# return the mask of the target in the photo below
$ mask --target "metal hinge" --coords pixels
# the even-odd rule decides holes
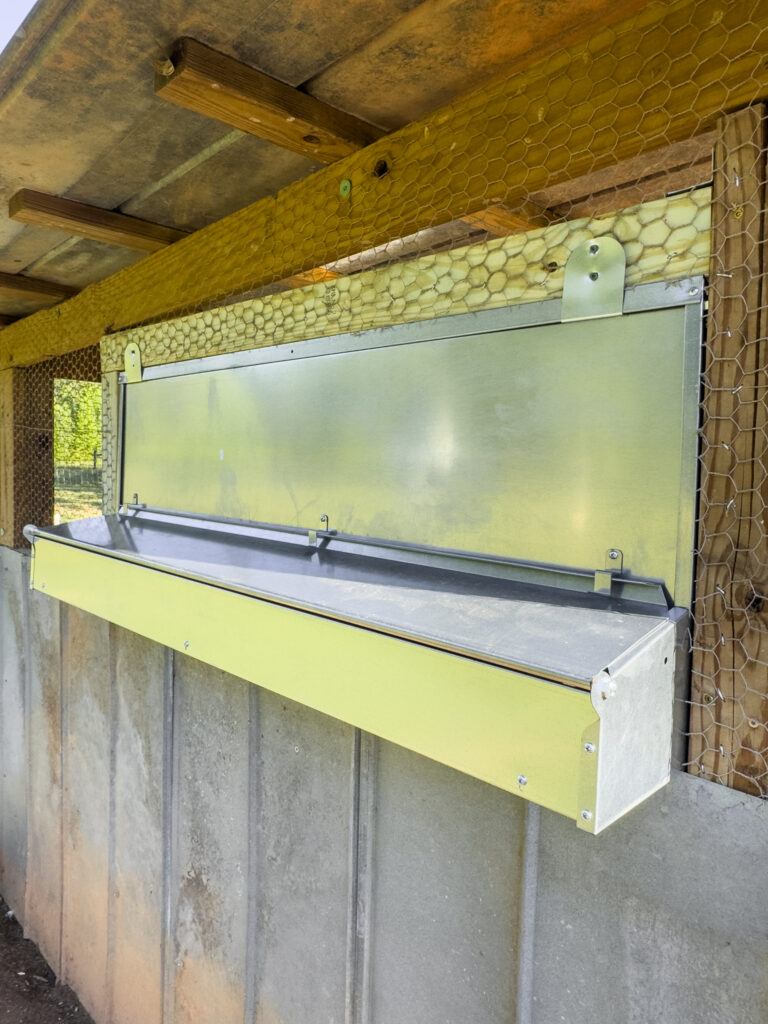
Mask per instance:
[[[594,577],[594,591],[608,596],[612,593],[614,578],[623,571],[623,552],[617,548],[611,548],[606,552],[604,569],[595,570]]]

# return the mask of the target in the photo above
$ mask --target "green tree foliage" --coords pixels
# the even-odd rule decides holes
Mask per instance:
[[[101,388],[100,383],[66,379],[54,379],[54,460],[56,465],[92,465],[94,451],[101,451]]]

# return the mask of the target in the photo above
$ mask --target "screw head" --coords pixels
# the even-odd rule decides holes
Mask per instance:
[[[595,743],[587,742],[584,746],[584,751],[590,754],[595,752],[596,748]]]
[[[709,693],[705,693],[703,696],[703,702],[708,705],[713,703],[715,699],[713,695]]]
[[[190,641],[189,640],[185,640],[183,644],[184,648],[184,649],[188,649],[190,645]]]
[[[527,783],[527,778],[525,775],[522,774],[517,777],[518,784],[522,787],[523,787],[528,784]]]
[[[343,179],[339,184],[339,193],[343,198],[347,198],[351,194],[352,188],[352,182],[348,179]]]
[[[590,810],[585,809],[581,811],[581,816],[584,821],[588,821],[592,820],[593,814]]]
[[[592,255],[596,255],[599,251],[599,245],[596,243],[592,243],[589,248],[589,253]]]
[[[617,549],[611,549],[609,552],[609,558],[613,560],[617,560],[619,556],[619,553]]]
[[[599,272],[591,272],[589,275],[590,280],[594,282],[598,280],[599,276]]]

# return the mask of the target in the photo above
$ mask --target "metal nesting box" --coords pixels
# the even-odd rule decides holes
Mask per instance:
[[[28,528],[34,551],[32,586],[195,657],[567,815],[596,833],[663,784],[669,776],[676,633],[690,601],[696,460],[696,417],[702,281],[646,286],[623,293],[623,273],[618,295],[597,292],[585,320],[583,287],[571,284],[564,306],[577,312],[564,324],[560,302],[547,302],[147,369],[136,383],[123,383],[122,503],[119,513],[50,529]]]

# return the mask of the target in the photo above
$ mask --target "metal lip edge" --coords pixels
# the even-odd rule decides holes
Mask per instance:
[[[334,545],[340,552],[371,553],[371,557],[406,560],[412,563],[460,573],[495,576],[532,587],[537,586],[583,594],[594,593],[594,570],[529,561],[485,553],[439,547],[365,536],[312,529],[318,538]],[[307,537],[311,529],[304,527],[211,516],[130,503],[123,506],[133,513],[125,518],[146,515],[150,522],[167,523],[171,526],[191,521],[202,529],[220,529],[238,536],[281,540],[283,535],[294,537]],[[625,593],[613,595],[613,600],[626,600],[646,605],[660,616],[673,606],[665,587],[658,581],[635,577],[617,575],[613,582]],[[660,599],[652,601],[651,594],[658,594]]]
[[[33,542],[40,540],[80,550],[93,555],[112,559],[134,565],[150,571],[172,576],[258,601],[364,630],[475,662],[526,676],[541,681],[589,693],[593,677],[570,676],[527,663],[493,659],[484,652],[459,645],[451,646],[439,638],[421,634],[399,631],[382,623],[334,613],[330,610],[308,603],[295,602],[280,595],[251,589],[219,579],[151,562],[136,555],[99,548],[86,543],[46,532],[36,527],[29,527]]]
[[[446,340],[486,333],[552,325],[561,323],[562,299],[552,298],[468,313],[450,314],[432,319],[322,337],[310,336],[301,340],[143,368],[143,382],[170,377],[307,358],[312,358],[429,341]],[[703,302],[704,278],[697,276],[625,287],[623,315]],[[124,371],[118,371],[118,379],[121,384],[126,384]]]

